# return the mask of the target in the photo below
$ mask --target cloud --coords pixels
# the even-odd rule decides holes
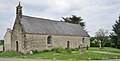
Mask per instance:
[[[45,18],[52,19],[60,20],[61,18],[61,17],[73,15],[74,14],[82,17],[86,23],[86,28],[90,35],[94,36],[95,32],[100,28],[104,28],[103,29],[111,31],[112,27],[112,26],[115,22],[116,19],[117,21],[118,15],[120,12],[120,0],[103,0],[105,1],[99,0],[33,0],[35,1],[31,0],[21,0],[21,3],[23,7],[23,13],[24,15],[28,15],[37,17],[41,17]],[[0,38],[4,38],[2,36],[4,35],[7,27],[11,27],[12,28],[15,17],[15,7],[17,6],[18,2],[19,1],[13,0],[12,0],[8,2],[8,0],[0,0],[0,14],[1,12],[0,17],[1,17],[0,20],[0,28],[3,30],[0,30],[1,36],[0,34]]]

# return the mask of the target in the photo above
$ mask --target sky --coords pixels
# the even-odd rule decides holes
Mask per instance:
[[[8,0],[10,1],[6,0],[0,0],[0,39],[4,39],[4,34],[5,36],[6,30],[7,28],[11,28],[12,30],[15,19],[16,15],[16,6],[17,6],[19,1],[21,1],[22,9],[23,9],[22,12],[23,10],[23,15],[26,15],[30,16],[43,18],[56,20],[59,21],[63,18],[60,17],[67,17],[72,15],[76,15],[81,17],[86,24],[86,28],[85,28],[89,34],[90,36],[94,36],[95,34],[99,29],[103,29],[108,30],[109,33],[112,32],[112,25],[116,22],[114,21],[118,20],[118,17],[120,13],[120,0]]]

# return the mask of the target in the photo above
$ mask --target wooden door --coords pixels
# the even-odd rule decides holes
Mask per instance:
[[[18,53],[18,41],[16,41],[16,50]]]
[[[68,50],[70,47],[70,43],[71,42],[67,41],[67,46]]]

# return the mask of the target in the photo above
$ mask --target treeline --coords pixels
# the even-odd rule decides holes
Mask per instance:
[[[119,20],[116,20],[115,24],[111,27],[113,27],[112,31],[114,31],[110,33],[110,35],[105,34],[108,33],[103,30],[105,29],[99,29],[99,31],[97,31],[95,37],[91,37],[90,39],[90,43],[91,47],[112,47],[120,49],[120,15],[118,19]]]
[[[4,44],[4,40],[0,40],[0,45],[3,45]]]

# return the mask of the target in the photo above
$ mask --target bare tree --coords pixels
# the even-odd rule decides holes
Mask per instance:
[[[95,35],[98,41],[99,39],[100,43],[100,48],[105,47],[103,46],[105,39],[106,41],[106,39],[108,32],[108,31],[103,29],[99,29],[96,33],[96,35]]]

